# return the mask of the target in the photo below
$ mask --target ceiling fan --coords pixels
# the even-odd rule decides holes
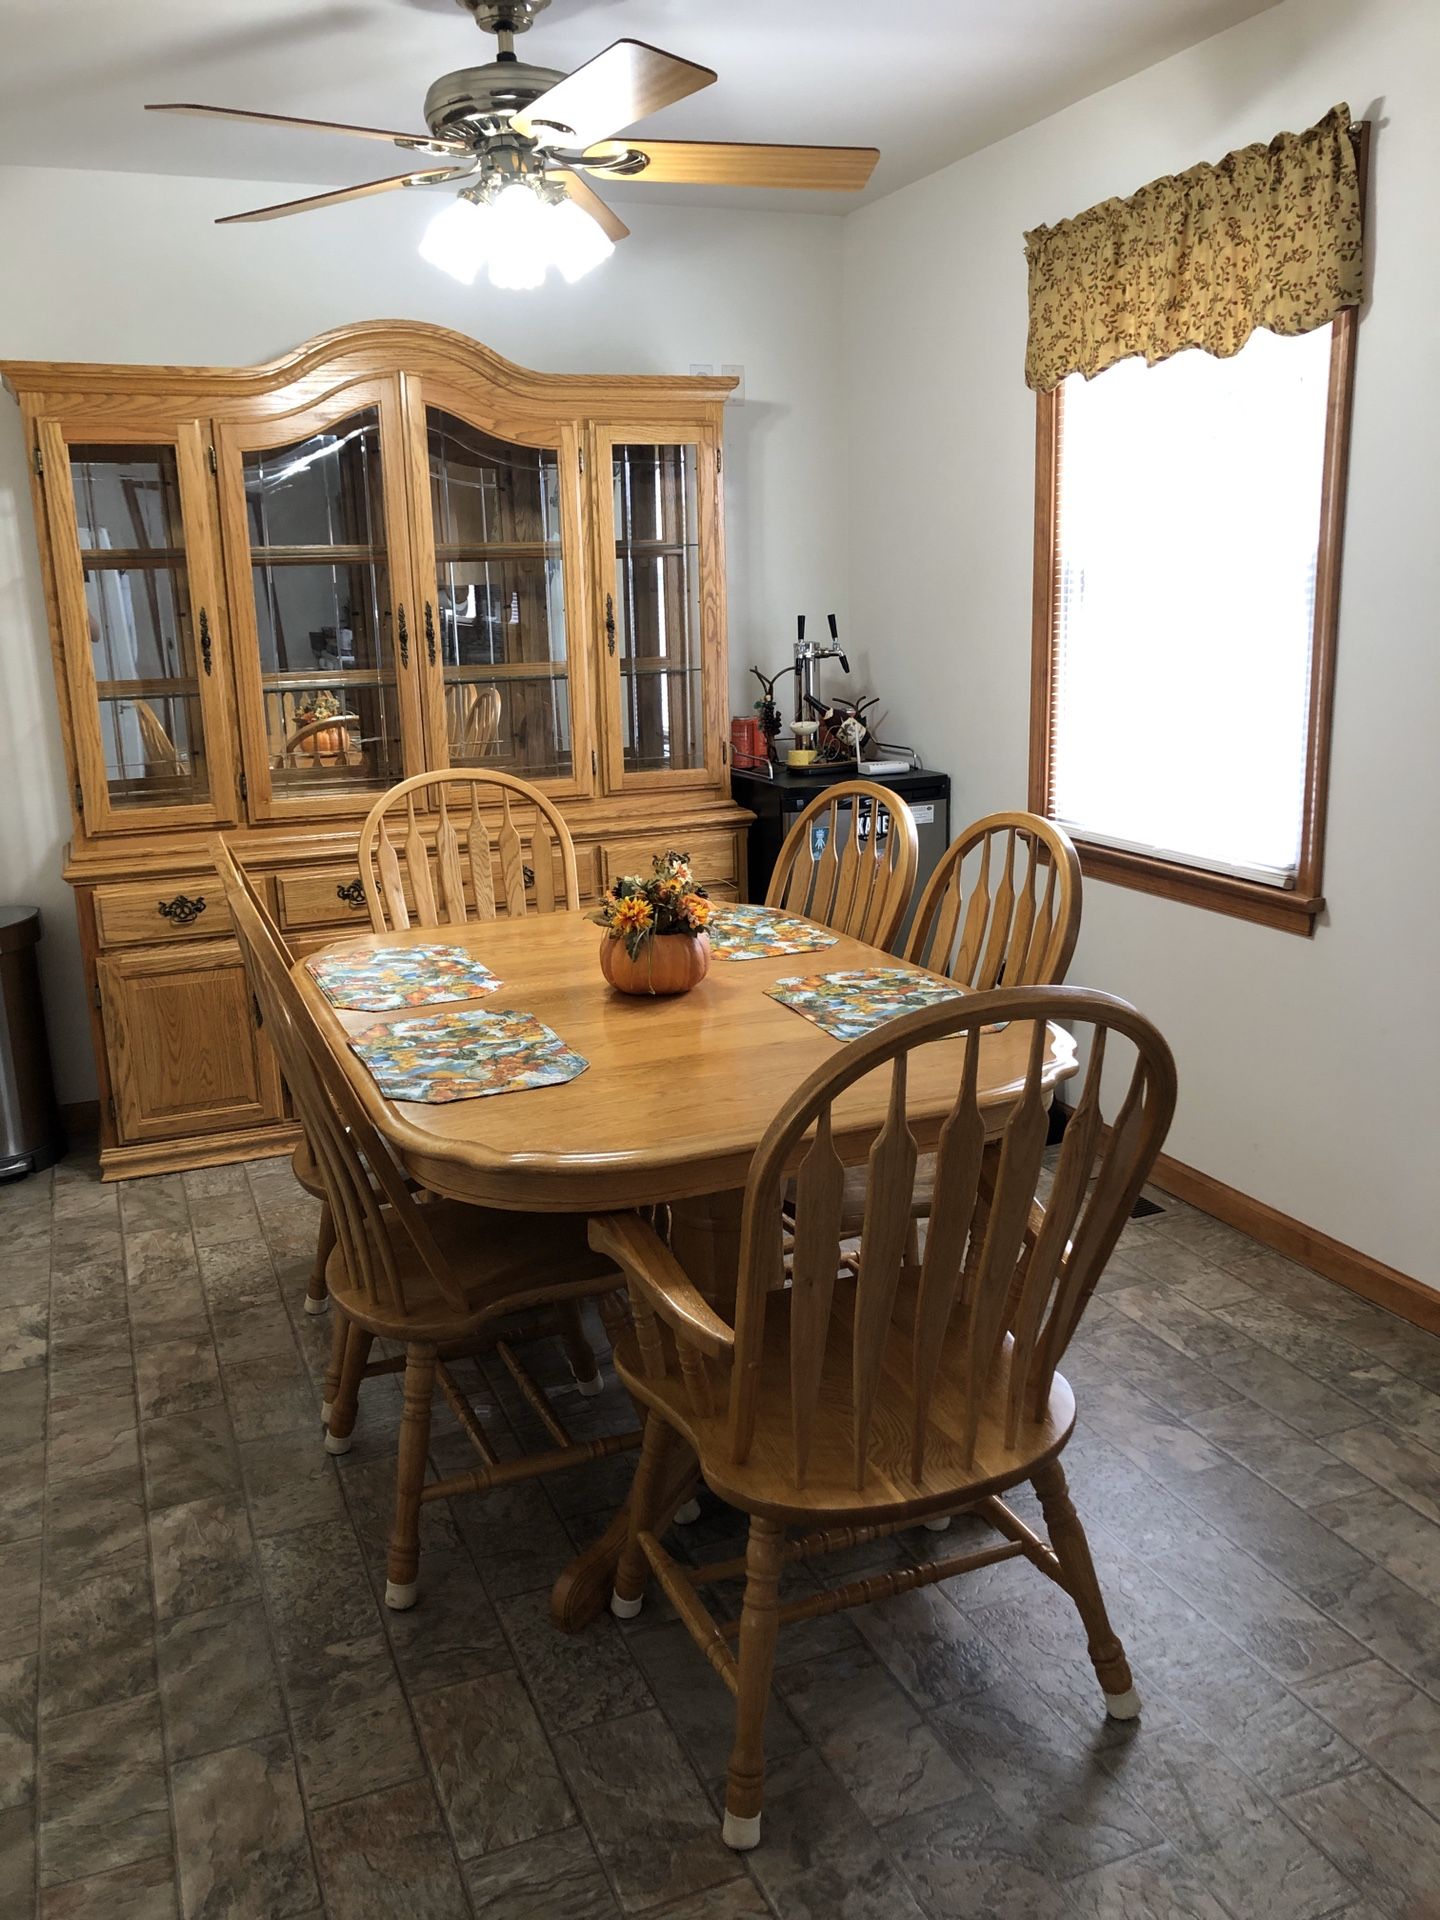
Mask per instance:
[[[716,81],[716,72],[639,41],[621,39],[571,74],[519,61],[513,38],[528,28],[551,0],[456,0],[499,45],[495,60],[440,76],[428,89],[423,110],[429,133],[416,134],[192,103],[155,103],[148,111],[205,115],[260,124],[328,131],[380,141],[443,164],[227,216],[216,224],[273,219],[409,187],[465,181],[458,196],[432,221],[421,254],[468,284],[487,260],[494,285],[537,286],[552,263],[571,281],[604,259],[630,231],[593,189],[586,175],[679,184],[856,191],[866,184],[879,156],[876,148],[616,139],[613,135]]]

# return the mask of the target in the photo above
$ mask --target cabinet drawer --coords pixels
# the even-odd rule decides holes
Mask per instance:
[[[159,880],[143,884],[104,885],[94,888],[94,899],[98,937],[101,946],[164,945],[176,940],[210,938],[231,934],[231,919],[217,875],[189,876],[183,881]]]
[[[682,827],[661,830],[653,836],[637,836],[603,842],[596,849],[601,890],[623,874],[649,875],[653,858],[675,848],[688,852],[697,882],[720,897],[735,897],[738,881],[735,835],[727,831],[688,835]]]
[[[305,870],[282,873],[275,880],[280,925],[287,930],[355,925],[356,931],[371,931],[370,918],[360,881],[358,867],[353,863],[321,870]]]
[[[353,925],[357,931],[371,931],[368,909],[359,884],[358,868],[354,865],[323,870],[306,870],[276,877],[280,924],[287,930],[332,929],[334,938]],[[564,897],[563,865],[558,850],[552,850],[555,898],[562,902]],[[494,862],[493,883],[495,896],[503,913],[504,882],[497,855]],[[416,913],[413,885],[405,873],[405,897],[413,923]],[[467,907],[473,910],[473,890],[468,869],[463,868]],[[581,894],[584,899],[592,894],[582,864]],[[432,886],[439,887],[432,867]],[[533,909],[533,889],[529,892]]]

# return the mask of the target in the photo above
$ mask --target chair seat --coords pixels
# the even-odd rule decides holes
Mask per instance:
[[[705,1481],[720,1498],[745,1511],[781,1520],[897,1518],[897,1509],[911,1509],[919,1518],[1018,1484],[1063,1449],[1074,1424],[1074,1398],[1066,1380],[1056,1373],[1044,1419],[1020,1423],[1014,1445],[1005,1444],[1004,1398],[1008,1385],[1011,1341],[991,1374],[972,1461],[963,1457],[965,1402],[956,1383],[962,1378],[963,1340],[957,1328],[948,1331],[931,1406],[923,1477],[918,1483],[910,1477],[912,1316],[902,1294],[892,1317],[870,1433],[866,1482],[857,1490],[852,1467],[851,1389],[853,1288],[841,1279],[835,1293],[836,1325],[827,1341],[814,1437],[803,1486],[797,1480],[792,1432],[790,1368],[792,1293],[769,1294],[756,1425],[747,1461],[737,1464],[728,1458],[728,1409],[720,1403],[708,1418],[696,1415],[664,1324],[660,1324],[670,1369],[663,1381],[646,1377],[635,1332],[625,1334],[615,1348],[616,1371],[627,1390],[683,1434],[697,1453]]]
[[[624,1283],[613,1263],[589,1248],[584,1216],[495,1210],[438,1199],[424,1206],[423,1218],[445,1262],[465,1294],[465,1308],[445,1298],[396,1217],[386,1208],[385,1216],[397,1272],[405,1290],[406,1312],[374,1302],[352,1283],[339,1245],[327,1262],[327,1282],[332,1299],[358,1325],[381,1338],[442,1343],[466,1337],[489,1319],[555,1299],[555,1288],[573,1288],[576,1296]]]
[[[841,1215],[840,1236],[845,1239],[856,1238],[863,1234],[866,1212],[868,1169],[864,1163],[845,1168]],[[928,1151],[918,1156],[912,1193],[911,1218],[916,1221],[928,1220],[933,1212],[937,1156]],[[1038,1201],[1032,1204],[1030,1215],[1030,1233],[1037,1236],[1044,1217],[1044,1207]]]
[[[858,1237],[863,1231],[866,1214],[868,1167],[863,1163],[845,1168],[840,1231],[843,1238]],[[935,1153],[920,1154],[917,1161],[911,1204],[911,1217],[916,1220],[927,1219],[932,1211],[936,1165]]]

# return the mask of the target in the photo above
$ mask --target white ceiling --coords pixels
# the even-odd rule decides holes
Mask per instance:
[[[888,193],[1273,4],[1276,0],[795,0],[556,0],[517,46],[522,58],[570,70],[621,36],[649,41],[716,69],[719,82],[643,125],[656,136],[876,145],[883,155],[865,199]],[[342,185],[397,171],[386,148],[333,136],[144,114],[146,100],[189,100],[423,131],[423,93],[436,75],[493,58],[494,44],[452,0],[127,0],[0,0],[0,162]],[[844,211],[861,197],[630,186],[606,187],[616,201],[651,195],[741,205],[790,205]]]

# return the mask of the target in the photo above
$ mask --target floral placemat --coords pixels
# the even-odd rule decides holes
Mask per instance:
[[[373,1075],[382,1093],[389,1099],[432,1104],[561,1084],[578,1077],[590,1064],[534,1015],[527,1012],[472,1010],[375,1025],[351,1037],[350,1045]]]
[[[907,969],[874,968],[846,970],[782,978],[767,990],[769,995],[808,1019],[839,1040],[851,1040],[867,1034],[888,1021],[920,1008],[963,996],[961,988]]]
[[[380,1011],[477,999],[497,989],[502,982],[482,963],[460,946],[423,945],[407,947],[379,948],[321,954],[307,959],[306,966],[333,1005],[353,1010]]]
[[[706,929],[714,955],[736,961],[779,956],[834,946],[839,936],[816,925],[774,909],[752,904],[726,904],[713,907]]]

